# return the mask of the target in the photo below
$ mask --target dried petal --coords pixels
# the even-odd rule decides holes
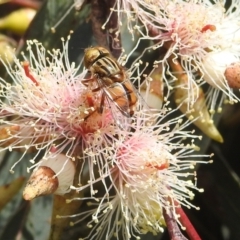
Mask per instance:
[[[6,185],[0,186],[0,211],[12,198],[21,188],[25,180],[25,178],[24,177],[20,177],[14,180],[10,183]]]

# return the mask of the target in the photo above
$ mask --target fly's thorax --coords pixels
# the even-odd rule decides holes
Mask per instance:
[[[99,59],[92,65],[93,71],[94,73],[98,74],[100,78],[107,77],[111,77],[116,75],[117,74],[121,73],[122,69],[119,65],[117,61],[114,58],[110,57],[103,57]]]
[[[85,49],[84,60],[84,64],[87,69],[88,69],[99,59],[104,57],[111,56],[110,52],[106,49],[102,47],[92,47]]]
[[[121,83],[125,81],[125,75],[123,71],[120,72],[114,75],[111,75],[106,77],[104,76],[99,79],[102,83],[101,85],[106,86],[110,86],[110,88],[112,84],[113,86],[113,84],[118,82]]]

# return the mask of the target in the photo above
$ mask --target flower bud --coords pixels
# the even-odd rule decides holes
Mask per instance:
[[[7,61],[11,63],[13,62],[14,54],[14,49],[17,45],[17,43],[12,39],[2,34],[0,34],[0,58],[4,61],[2,62],[7,62]],[[6,50],[7,48],[7,52]]]
[[[19,133],[20,127],[18,126],[2,125],[0,129],[0,146],[3,147],[10,146],[14,141],[15,143],[16,139],[17,138],[13,137],[14,135]]]
[[[23,192],[23,198],[26,200],[31,200],[35,198],[40,196],[52,194],[63,195],[70,191],[70,187],[73,183],[75,172],[75,166],[73,162],[63,154],[58,155],[53,157],[46,160],[42,160],[40,164],[33,172],[29,179],[25,188]]]
[[[22,35],[24,34],[30,23],[34,17],[37,11],[29,8],[24,8],[15,11],[6,16],[0,19],[0,29],[3,30],[9,30],[15,33],[15,34]]]
[[[232,53],[227,51],[222,51],[220,52],[210,52],[208,53],[203,61],[203,65],[202,72],[204,75],[204,79],[207,83],[216,88],[224,90],[231,88],[233,86],[237,87],[240,84],[236,84],[233,82],[238,80],[234,79],[236,80],[230,79],[226,77],[226,69],[229,69],[228,72],[229,75],[229,70],[232,71],[228,68],[238,61],[237,57]]]
[[[151,108],[158,109],[160,110],[162,108],[163,98],[163,84],[164,86],[162,79],[162,66],[160,65],[156,68],[155,68],[153,72],[150,77],[151,77],[149,81],[144,83],[141,87],[140,92],[146,102]]]
[[[198,87],[197,86],[194,92],[194,93],[196,101],[195,101],[192,106],[192,110],[188,109],[188,100],[187,89],[183,87],[177,87],[174,94],[176,104],[180,107],[180,111],[184,113],[190,120],[194,120],[193,123],[205,134],[216,141],[223,143],[223,139],[221,135],[214,124],[212,120],[207,107],[205,97],[202,88]]]

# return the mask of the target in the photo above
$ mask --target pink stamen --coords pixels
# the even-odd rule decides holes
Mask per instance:
[[[165,164],[158,165],[154,165],[150,164],[150,163],[145,166],[147,167],[156,168],[157,170],[161,170],[165,169],[169,167],[169,163],[167,162],[163,163]]]
[[[212,32],[216,30],[216,26],[214,25],[208,24],[204,26],[201,30],[202,33],[206,32],[208,30],[212,31]]]
[[[57,152],[58,148],[55,146],[51,146],[50,151],[52,153],[53,153]]]
[[[34,82],[32,83],[35,83],[36,86],[39,86],[39,84],[36,80],[31,74],[29,68],[29,62],[26,61],[22,63],[23,68],[25,72],[25,75],[30,79]]]

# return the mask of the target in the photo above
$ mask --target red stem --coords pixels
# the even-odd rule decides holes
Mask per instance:
[[[178,224],[175,217],[174,217],[172,212],[170,211],[167,213],[165,209],[163,209],[163,214],[167,227],[168,232],[170,236],[171,240],[186,240],[188,239],[184,236],[179,228]]]
[[[179,219],[181,223],[186,229],[186,231],[188,235],[191,240],[201,240],[201,239],[194,227],[187,216],[183,210],[180,206],[179,204],[178,204],[175,209],[176,213],[180,215],[180,218]]]
[[[24,61],[22,65],[23,65],[24,72],[25,70],[25,75],[34,82],[36,86],[40,86],[39,85],[37,81],[33,76],[34,75],[31,75],[29,68],[29,64],[26,60],[25,63]]]

